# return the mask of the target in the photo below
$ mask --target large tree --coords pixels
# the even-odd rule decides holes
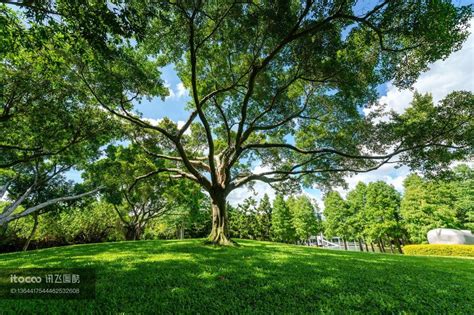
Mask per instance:
[[[306,185],[335,183],[348,173],[371,171],[395,158],[402,163],[431,172],[454,158],[461,158],[473,148],[464,135],[472,135],[472,124],[466,123],[473,97],[464,92],[451,97],[433,111],[424,107],[414,108],[410,115],[391,115],[387,121],[375,123],[373,114],[366,118],[360,109],[376,100],[378,85],[391,80],[398,87],[409,87],[431,62],[444,58],[460,47],[467,34],[467,24],[471,14],[470,7],[456,7],[448,1],[380,1],[362,11],[356,1],[339,0],[327,2],[309,0],[279,1],[123,1],[111,5],[98,1],[91,5],[63,0],[32,3],[28,1],[8,1],[27,8],[33,20],[41,19],[52,20],[55,15],[68,31],[83,39],[94,49],[96,59],[87,59],[76,69],[82,81],[98,104],[110,112],[144,129],[161,133],[163,145],[173,146],[175,154],[160,157],[176,163],[175,167],[161,170],[198,182],[211,196],[213,227],[209,238],[212,243],[229,244],[226,222],[226,197],[235,189],[256,181],[274,183],[294,181]],[[185,87],[190,90],[189,119],[179,128],[172,124],[153,125],[132,112],[133,102],[141,98],[166,94],[158,72],[148,67],[153,62],[158,66],[173,64]],[[252,171],[256,161],[269,169],[264,172]],[[117,64],[125,66],[136,65],[135,71],[123,71]],[[192,137],[185,136],[190,128]]]
[[[26,25],[16,12],[0,4],[0,179],[0,198],[7,199],[7,205],[0,207],[0,224],[5,226],[9,222],[28,215],[46,211],[56,204],[72,201],[96,193],[97,189],[87,191],[72,188],[70,183],[64,183],[64,173],[98,155],[101,146],[120,134],[119,120],[97,107],[81,84],[75,70],[83,45],[64,32],[63,28],[56,23]],[[63,189],[68,186],[72,189]]]

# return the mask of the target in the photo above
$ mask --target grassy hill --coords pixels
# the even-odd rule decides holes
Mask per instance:
[[[107,313],[127,312],[156,313],[260,313],[345,312],[396,312],[451,313],[474,314],[474,259],[397,256],[393,255],[323,250],[315,248],[243,240],[239,241],[241,247],[221,248],[202,245],[200,240],[180,241],[145,241],[82,245],[0,255],[0,268],[35,267],[91,267],[97,269],[96,299],[89,300],[0,300],[0,312],[22,313],[27,312],[41,313],[72,312],[89,313],[100,310]]]

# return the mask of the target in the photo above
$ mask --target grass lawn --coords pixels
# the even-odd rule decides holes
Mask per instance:
[[[35,267],[91,267],[97,270],[96,298],[92,300],[0,300],[0,312],[23,313],[69,313],[73,311],[84,313],[100,312],[111,313],[125,312],[158,313],[257,313],[372,312],[447,313],[474,314],[474,259],[415,257],[353,252],[335,251],[265,242],[242,240],[238,241],[241,246],[233,248],[221,248],[203,245],[201,240],[185,240],[181,241],[145,241],[81,245],[0,255],[0,268]]]

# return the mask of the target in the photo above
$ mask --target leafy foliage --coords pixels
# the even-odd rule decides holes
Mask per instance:
[[[273,204],[272,229],[272,234],[275,240],[282,242],[293,242],[295,239],[295,235],[296,231],[293,225],[293,218],[292,214],[288,205],[285,201],[282,195],[278,194],[276,197]]]
[[[106,199],[115,209],[123,225],[126,238],[130,240],[140,239],[146,228],[148,221],[168,214],[182,208],[192,212],[199,209],[199,204],[204,198],[199,187],[188,181],[177,181],[166,175],[161,175],[154,171],[164,166],[163,161],[153,159],[133,144],[126,147],[120,146],[109,146],[106,151],[107,156],[88,166],[88,172],[84,175],[91,183],[104,186],[103,192]]]
[[[327,193],[324,199],[324,215],[325,219],[324,223],[325,229],[325,234],[329,237],[338,236],[345,237],[349,236],[349,231],[346,226],[346,221],[348,218],[347,214],[348,212],[348,207],[346,203],[343,199],[338,192],[333,191]]]
[[[426,235],[429,230],[436,228],[445,228],[466,229],[473,230],[474,224],[473,225],[474,210],[473,169],[465,165],[459,165],[453,171],[452,176],[444,179],[431,180],[422,178],[415,174],[408,176],[404,183],[405,193],[401,203],[401,213],[403,220],[411,241],[415,243],[421,243],[426,242]]]

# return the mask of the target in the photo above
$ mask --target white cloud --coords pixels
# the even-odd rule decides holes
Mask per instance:
[[[180,98],[189,95],[188,90],[187,90],[182,82],[181,82],[176,85],[177,92],[176,90],[176,94],[179,99]]]
[[[156,126],[164,119],[160,118],[157,119],[144,117],[143,119],[142,117],[142,120],[147,122],[154,126]]]
[[[174,89],[173,88],[169,82],[165,81],[164,86],[169,90],[169,94],[166,98],[166,100],[170,100],[171,99],[177,100],[189,96],[188,90],[187,90],[182,82],[180,82],[176,85]]]
[[[171,86],[171,84],[165,80],[164,85],[168,90],[169,91],[169,95],[168,96],[167,95],[165,99],[171,99],[175,98],[176,95],[174,91]]]
[[[420,75],[413,88],[421,93],[431,93],[435,103],[441,100],[448,94],[453,91],[459,90],[474,91],[474,19],[471,19],[470,35],[463,45],[462,49],[451,54],[447,59],[438,61],[432,64],[429,70]],[[387,83],[387,94],[379,99],[379,102],[387,105],[387,110],[393,110],[398,113],[403,113],[408,106],[413,96],[413,91],[407,90],[400,90],[391,83]],[[364,111],[368,113],[370,109]]]
[[[252,197],[258,201],[266,194],[269,196],[270,201],[273,201],[276,195],[275,190],[271,186],[266,183],[260,181],[254,182],[253,189],[251,189],[248,187],[244,187],[236,189],[230,193],[227,200],[233,206],[237,205],[247,198]],[[251,171],[255,174],[266,172],[271,170],[270,168],[266,167],[257,166]]]

